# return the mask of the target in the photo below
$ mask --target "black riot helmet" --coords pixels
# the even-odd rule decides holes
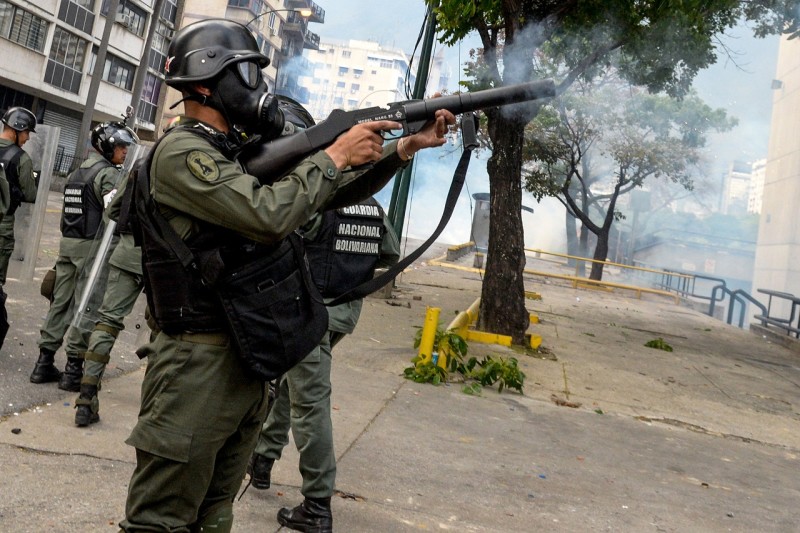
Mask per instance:
[[[269,59],[260,52],[256,40],[250,30],[240,23],[225,19],[207,19],[186,26],[177,32],[169,47],[165,64],[166,83],[170,86],[179,86],[186,83],[207,81],[216,78],[227,66],[243,62],[254,64],[262,69],[269,65]],[[257,84],[252,76],[256,73],[248,71],[241,73],[247,78],[246,82],[252,83],[251,88],[255,88]]]
[[[281,95],[277,95],[279,109],[282,111],[285,122],[291,124],[300,129],[306,129],[314,126],[316,122],[306,108],[305,108],[297,101],[289,97]],[[284,129],[284,134],[287,132]]]
[[[279,136],[284,125],[275,97],[270,94],[261,70],[269,65],[269,59],[260,52],[255,37],[245,25],[226,19],[207,19],[189,25],[179,30],[170,44],[165,65],[166,84],[184,92],[184,99],[191,99],[218,110],[231,126],[236,126],[249,135],[260,135],[265,141]],[[198,94],[189,86],[193,83],[198,83],[212,91],[209,96]]]
[[[133,144],[138,144],[139,140],[136,134],[122,122],[112,122],[108,123],[101,123],[94,127],[91,133],[91,144],[104,158],[111,162],[113,158],[115,146],[121,145],[126,146]]]
[[[35,132],[36,118],[32,112],[23,107],[10,107],[5,113],[2,118],[2,123],[18,132],[23,131]]]

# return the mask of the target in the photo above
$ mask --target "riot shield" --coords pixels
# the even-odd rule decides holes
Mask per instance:
[[[91,249],[90,254],[78,278],[77,287],[83,287],[80,291],[80,300],[74,303],[74,313],[70,327],[78,331],[70,331],[69,336],[78,333],[88,342],[88,338],[99,319],[99,311],[105,293],[108,270],[108,260],[119,238],[114,233],[116,222],[107,220],[102,231],[98,231]],[[140,145],[130,145],[126,159],[120,171],[117,183],[121,181],[122,177],[128,174],[136,160],[145,154],[147,147]]]
[[[31,134],[30,138],[23,148],[31,156],[33,163],[33,168],[40,171],[38,180],[37,199],[31,210],[28,204],[23,204],[16,215],[17,225],[16,237],[24,256],[22,270],[20,277],[22,281],[31,282],[34,276],[46,211],[60,134],[60,127],[37,124],[36,132]]]

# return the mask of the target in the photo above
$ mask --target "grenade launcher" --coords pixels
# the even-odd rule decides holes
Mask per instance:
[[[419,132],[427,122],[433,119],[437,110],[446,109],[455,115],[487,108],[524,102],[555,96],[555,86],[553,80],[546,79],[520,84],[423,100],[411,100],[391,103],[386,107],[373,107],[350,111],[336,109],[322,122],[298,133],[273,140],[256,146],[241,155],[239,159],[249,174],[261,178],[282,176],[307,156],[333,143],[337,137],[357,124],[381,120],[392,120],[402,124],[403,130],[397,137],[407,136]]]

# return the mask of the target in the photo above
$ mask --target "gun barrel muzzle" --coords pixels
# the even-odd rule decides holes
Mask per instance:
[[[546,98],[555,96],[555,82],[551,79],[540,80],[484,90],[434,98],[410,103],[405,106],[406,119],[410,121],[425,120],[431,120],[438,109],[446,109],[455,114],[459,114],[477,110]]]

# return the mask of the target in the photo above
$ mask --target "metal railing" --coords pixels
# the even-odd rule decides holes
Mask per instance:
[[[625,270],[646,272],[661,275],[666,272],[661,270],[622,264],[609,261],[604,261],[566,254],[545,251],[539,249],[525,248],[525,251],[535,253],[537,258],[541,258],[541,254],[557,257],[576,260],[575,276],[533,270],[525,268],[524,272],[530,274],[551,277],[571,281],[575,289],[581,284],[597,287],[615,288],[634,291],[639,299],[642,293],[647,293],[666,296],[674,299],[675,303],[679,303],[679,296],[665,290],[609,281],[593,280],[579,275],[583,262],[600,263],[606,266],[618,267]],[[692,274],[683,274],[682,276],[690,278]],[[672,274],[677,277],[682,275]]]
[[[796,338],[800,338],[800,313],[797,312],[800,307],[800,299],[792,294],[780,291],[776,291],[765,289],[758,289],[758,292],[768,295],[768,303],[766,307],[761,306],[762,314],[753,316],[755,319],[760,320],[764,327],[774,326],[784,330],[788,335],[792,335]],[[790,311],[788,317],[780,317],[772,315],[773,297],[790,304]],[[796,316],[797,318],[797,323],[795,326]]]
[[[727,323],[732,325],[734,311],[737,303],[741,304],[738,323],[738,327],[744,328],[744,319],[746,308],[745,299],[758,307],[762,310],[762,315],[768,315],[769,313],[768,309],[761,303],[745,291],[741,289],[739,289],[730,292],[730,303],[727,315]]]

